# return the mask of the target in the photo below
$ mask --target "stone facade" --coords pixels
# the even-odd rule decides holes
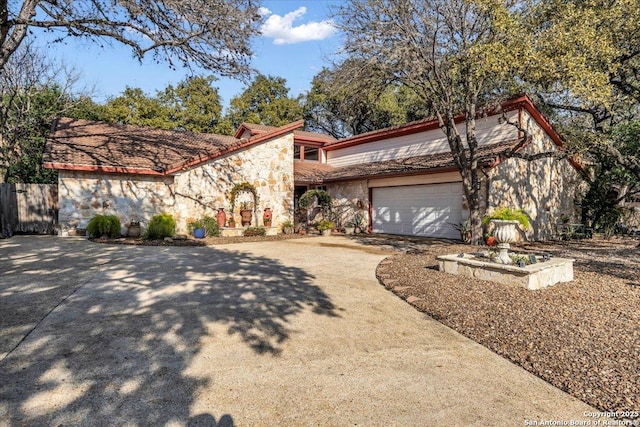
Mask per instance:
[[[59,222],[62,234],[73,234],[76,229],[84,229],[90,218],[97,214],[116,214],[123,225],[134,219],[138,219],[144,228],[152,216],[161,213],[170,213],[176,218],[178,233],[187,233],[187,219],[201,217],[205,215],[215,216],[219,207],[224,207],[229,218],[229,192],[235,184],[247,182],[256,187],[259,200],[255,210],[252,225],[262,225],[263,208],[270,207],[273,213],[273,226],[278,227],[284,222],[293,218],[293,134],[289,133],[278,138],[271,139],[246,149],[169,176],[131,175],[108,173],[59,171]],[[234,216],[239,224],[238,205]]]
[[[59,207],[58,220],[61,234],[75,234],[76,230],[84,230],[89,220],[96,214],[115,214],[123,225],[134,219],[140,220],[143,224],[156,214],[163,212],[171,212],[175,203],[172,190],[174,178],[170,176],[161,177],[142,175],[105,174],[97,172],[73,172],[60,170],[58,182],[59,200]]]
[[[335,217],[337,227],[345,227],[347,222],[353,222],[356,215],[360,215],[365,227],[369,224],[369,190],[366,180],[358,180],[356,181],[334,183],[327,186],[327,192],[332,196],[333,210]]]
[[[196,218],[206,215],[215,216],[219,208],[225,208],[227,218],[231,218],[230,193],[235,184],[247,182],[255,187],[258,197],[258,204],[255,208],[251,226],[263,226],[262,217],[265,208],[270,207],[273,214],[272,227],[278,227],[286,221],[293,219],[293,194],[294,190],[293,173],[293,133],[253,146],[249,149],[213,160],[205,164],[176,175],[175,180],[175,195],[176,205],[173,211],[179,227],[186,227],[186,220],[191,217]],[[239,194],[234,213],[236,223],[240,223],[239,207],[238,202],[252,201],[250,196]]]
[[[523,209],[531,219],[531,227],[526,232],[524,238],[536,240],[544,240],[554,237],[556,225],[561,214],[565,213],[577,220],[578,216],[574,202],[580,195],[580,188],[581,179],[578,172],[568,160],[550,156],[534,160],[510,158],[489,171],[490,178],[487,190],[488,202],[488,209],[503,206]],[[528,154],[558,152],[558,148],[547,134],[531,116],[523,111],[523,124],[532,137],[532,142],[522,151]]]

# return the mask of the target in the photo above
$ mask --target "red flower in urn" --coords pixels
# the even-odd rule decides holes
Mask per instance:
[[[266,207],[263,214],[263,222],[264,226],[269,227],[271,226],[272,222],[272,213],[269,207]]]

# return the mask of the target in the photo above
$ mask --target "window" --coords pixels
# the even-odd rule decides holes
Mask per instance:
[[[317,147],[307,146],[294,144],[294,159],[303,161],[318,162],[320,161],[320,149]]]
[[[319,161],[319,152],[318,148],[312,147],[304,147],[304,160],[309,161]]]

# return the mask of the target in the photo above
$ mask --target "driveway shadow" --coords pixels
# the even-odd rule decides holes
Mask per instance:
[[[118,425],[165,425],[171,423],[198,425],[216,425],[212,414],[203,414],[190,420],[189,408],[199,387],[211,386],[208,379],[188,375],[188,368],[205,343],[215,342],[221,331],[236,336],[256,354],[277,357],[293,332],[288,326],[291,318],[306,311],[325,316],[336,316],[335,307],[327,295],[313,283],[313,277],[301,269],[283,265],[271,259],[212,248],[158,247],[111,247],[82,242],[71,244],[73,250],[58,247],[58,252],[45,248],[28,250],[29,266],[18,256],[20,248],[1,247],[15,254],[0,261],[0,268],[9,274],[2,276],[2,307],[28,313],[31,302],[46,316],[21,344],[0,362],[0,419],[10,420],[8,425]],[[10,316],[0,315],[1,329],[30,330],[35,316]],[[67,276],[69,296],[60,299],[62,291],[50,280]],[[233,425],[232,413],[219,420],[219,425]],[[217,361],[209,360],[213,369]]]

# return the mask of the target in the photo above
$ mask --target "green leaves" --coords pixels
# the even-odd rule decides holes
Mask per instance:
[[[281,126],[302,118],[302,106],[299,98],[292,98],[288,97],[289,89],[286,85],[286,80],[280,77],[266,76],[260,74],[255,79],[240,95],[231,99],[228,118],[234,128],[239,127],[241,123],[246,122],[271,126]]]
[[[158,91],[155,97],[148,96],[141,89],[127,87],[121,96],[110,99],[103,108],[102,118],[110,122],[130,124],[170,130],[177,129],[182,129],[194,132],[201,132],[223,134],[232,134],[232,128],[222,116],[221,100],[217,89],[212,86],[214,77],[194,76],[181,81],[176,87],[169,85],[162,91]]]

